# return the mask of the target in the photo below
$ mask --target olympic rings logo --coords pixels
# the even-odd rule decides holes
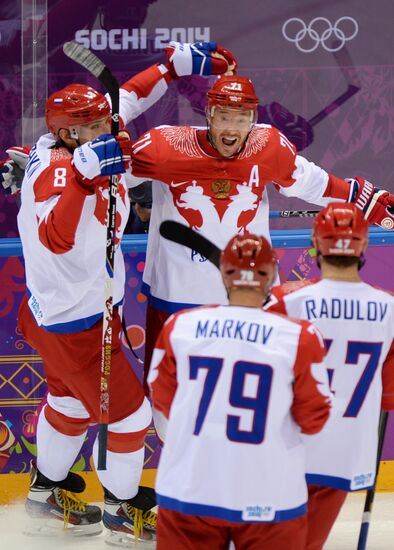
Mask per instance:
[[[292,18],[287,20],[282,27],[282,33],[285,39],[296,44],[296,46],[301,52],[310,53],[317,49],[320,44],[327,52],[337,52],[344,46],[346,42],[352,40],[358,33],[359,28],[358,24],[354,18],[347,16],[343,16],[332,25],[330,21],[324,17],[315,17],[307,26],[301,18]],[[288,26],[293,23],[300,24],[301,28],[292,36],[289,36],[287,31]],[[344,30],[340,28],[346,21],[350,23],[350,31],[353,30],[350,35],[346,35]],[[319,33],[313,26],[319,22],[327,27]],[[314,42],[310,47],[307,46],[308,38]],[[328,44],[329,39],[335,39],[334,44]]]

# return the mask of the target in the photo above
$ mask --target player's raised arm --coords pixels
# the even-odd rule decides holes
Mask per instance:
[[[328,173],[323,169],[300,155],[298,155],[294,146],[283,134],[276,129],[272,129],[271,133],[276,149],[276,164],[273,168],[273,178],[277,191],[286,196],[295,196],[314,204],[325,206],[334,201],[341,201],[355,204],[364,214],[369,223],[378,225],[385,229],[394,230],[394,196],[388,192],[380,189],[362,177],[343,179]]]
[[[156,64],[139,73],[123,84],[120,89],[120,114],[122,121],[126,125],[154,104],[163,96],[172,80],[185,76],[196,75],[205,76],[225,74],[229,74],[236,70],[237,62],[231,52],[214,42],[198,42],[193,44],[187,43],[171,42],[165,50],[168,61],[164,64]]]

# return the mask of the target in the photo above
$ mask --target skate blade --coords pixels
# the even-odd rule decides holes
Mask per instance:
[[[139,537],[136,541],[133,535],[118,531],[110,531],[106,536],[104,540],[107,545],[116,547],[131,548],[140,548],[146,550],[154,550],[156,546],[155,545],[155,541],[153,538],[149,540],[145,539]]]
[[[85,525],[76,525],[68,524],[67,528],[64,528],[63,522],[54,518],[37,518],[28,522],[23,530],[23,535],[34,537],[43,537],[47,538],[56,537],[63,537],[67,538],[96,536],[103,531],[101,522]]]

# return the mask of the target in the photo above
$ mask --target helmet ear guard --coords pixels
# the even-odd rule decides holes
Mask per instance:
[[[79,135],[76,127],[69,127],[70,137],[76,140],[79,140]]]
[[[238,235],[232,238],[223,251],[220,257],[220,269],[225,287],[229,290],[234,289],[249,289],[260,290],[267,294],[275,279],[277,272],[277,259],[275,253],[266,239],[262,237],[246,233],[243,235]]]

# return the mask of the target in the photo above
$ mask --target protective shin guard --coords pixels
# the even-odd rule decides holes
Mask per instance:
[[[124,500],[134,497],[137,493],[143,467],[144,455],[144,446],[138,450],[127,453],[120,453],[112,452],[107,450],[107,470],[97,470],[97,473],[101,483],[108,490],[119,499]],[[93,447],[93,457],[96,468],[97,469],[98,453],[98,439],[97,437]]]
[[[39,417],[37,429],[37,466],[39,471],[48,478],[54,481],[60,481],[66,478],[79,453],[84,441],[87,432],[86,425],[82,425],[83,432],[76,435],[67,435],[57,430],[48,420],[45,411],[48,407],[48,404],[42,410]],[[70,419],[71,425],[74,419]],[[65,417],[62,415],[64,422]]]

